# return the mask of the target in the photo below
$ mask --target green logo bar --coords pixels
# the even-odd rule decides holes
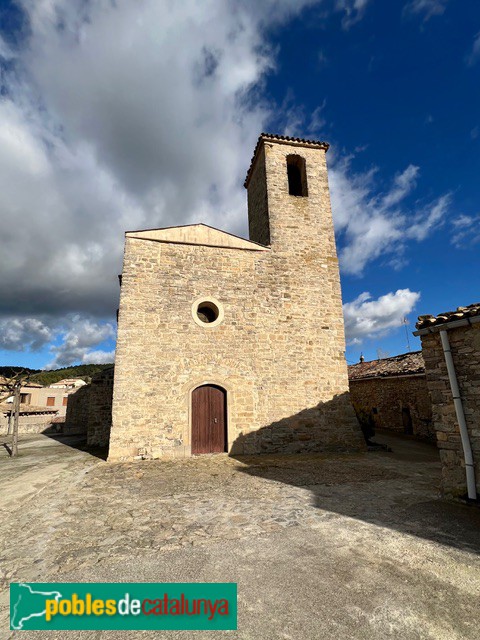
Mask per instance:
[[[237,585],[233,583],[11,583],[10,588],[10,630],[17,630],[192,630],[237,630]]]

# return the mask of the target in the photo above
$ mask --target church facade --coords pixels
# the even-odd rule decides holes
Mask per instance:
[[[362,436],[349,400],[340,283],[327,178],[326,143],[262,134],[259,138],[245,184],[248,194],[249,241],[202,224],[170,228],[127,232],[121,285],[109,460],[186,456],[227,451],[232,454],[348,451],[363,448]]]

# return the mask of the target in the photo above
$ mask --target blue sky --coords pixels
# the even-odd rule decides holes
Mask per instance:
[[[341,267],[348,344],[347,359],[354,363],[362,352],[367,359],[404,352],[408,348],[402,317],[408,317],[410,348],[420,348],[411,332],[418,314],[439,312],[480,301],[476,273],[480,244],[480,4],[475,0],[318,0],[223,1],[171,3],[151,0],[111,2],[4,0],[0,9],[0,215],[3,231],[1,240],[0,363],[41,368],[113,359],[118,284],[125,229],[203,222],[246,235],[246,202],[242,183],[258,133],[262,130],[325,140],[332,144],[328,156],[333,209]]]

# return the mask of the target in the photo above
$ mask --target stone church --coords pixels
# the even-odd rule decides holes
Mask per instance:
[[[326,143],[261,133],[245,181],[248,197],[249,241],[203,224],[127,232],[121,285],[109,460],[187,456],[214,452],[246,453],[280,452],[285,453],[359,449],[364,444],[349,398],[340,284],[327,178]]]

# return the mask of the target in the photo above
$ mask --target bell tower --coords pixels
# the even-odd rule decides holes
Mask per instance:
[[[303,247],[315,248],[336,256],[328,184],[326,160],[325,156],[329,146],[327,143],[267,134],[260,134],[245,184],[248,194],[249,235],[251,240],[264,245],[270,245],[273,251],[288,252],[291,248],[297,253]]]

